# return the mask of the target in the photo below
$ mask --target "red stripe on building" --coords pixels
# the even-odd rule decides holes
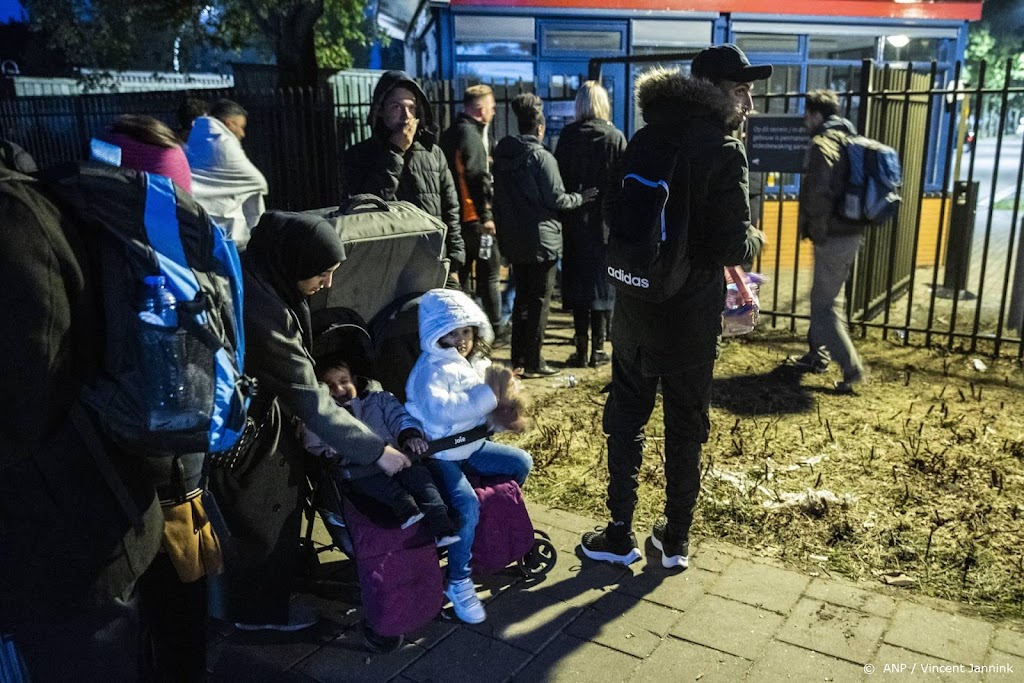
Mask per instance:
[[[890,0],[788,0],[770,6],[770,13],[788,15],[867,17],[906,19],[981,20],[982,1],[955,0],[924,2],[894,2]],[[647,10],[766,14],[765,0],[450,0],[451,6],[464,7],[538,8],[560,8],[570,10]]]

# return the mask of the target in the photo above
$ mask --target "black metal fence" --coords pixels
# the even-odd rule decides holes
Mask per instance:
[[[1024,85],[1012,80],[1009,64],[1000,88],[970,86],[950,92],[935,65],[911,65],[907,68],[880,68],[868,62],[840,81],[859,83],[857,88],[840,92],[847,115],[866,133],[898,149],[904,164],[903,208],[891,226],[871,228],[847,291],[846,308],[859,331],[873,329],[904,344],[940,344],[983,353],[1024,355],[1024,251],[1021,247],[1024,137],[1016,128],[1024,100]],[[294,210],[336,205],[340,195],[341,152],[370,133],[367,119],[374,81],[366,77],[310,90],[202,91],[197,94],[210,100],[228,96],[250,111],[246,151],[270,183],[269,207]],[[43,165],[84,157],[89,139],[122,113],[149,113],[176,127],[175,114],[183,92],[169,92],[0,99],[0,135],[23,145]],[[755,218],[768,234],[771,244],[755,266],[771,279],[760,291],[765,324],[794,327],[808,318],[813,250],[796,234],[796,176],[766,173],[755,178]],[[423,86],[433,104],[435,125],[444,130],[458,111],[463,83],[427,82]],[[771,82],[756,99],[759,111],[798,113],[804,93]],[[512,96],[533,86],[519,83],[494,87],[498,108],[490,133],[497,140],[512,131],[510,103]],[[992,131],[972,142],[967,139],[968,130]],[[576,93],[567,90],[559,99],[571,99]],[[980,83],[988,66],[982,63]]]
[[[115,118],[126,113],[149,114],[177,129],[176,111],[184,96],[196,96],[211,102],[222,97],[235,100],[248,111],[247,134],[243,144],[250,159],[266,175],[271,192],[266,199],[269,208],[295,210],[338,205],[340,196],[340,162],[346,147],[369,136],[371,130],[367,122],[374,80],[351,79],[312,89],[216,90],[46,96],[0,99],[0,137],[14,141],[28,150],[42,167],[87,156],[89,140],[104,130]],[[432,105],[434,123],[441,131],[451,124],[461,103],[462,89],[447,81],[429,81],[422,84]],[[522,82],[494,86],[497,109],[490,133],[496,140],[508,134],[515,125],[510,106],[513,96],[528,89]]]
[[[867,60],[859,71],[859,88],[839,93],[846,112],[862,132],[897,149],[904,165],[903,204],[897,218],[887,225],[870,228],[847,289],[846,311],[861,331],[875,327],[885,337],[907,344],[939,344],[978,352],[1024,356],[1024,250],[1022,246],[1022,177],[1024,173],[1024,135],[1016,127],[1024,97],[1024,84],[1012,81],[1010,64],[1006,64],[1001,87],[967,86],[949,89],[946,74],[932,64],[879,67]],[[781,177],[760,179],[776,189],[765,188],[761,220],[776,248],[768,250],[775,260],[758,264],[774,281],[762,290],[762,308],[770,311],[770,324],[795,326],[796,321],[809,317],[810,243],[800,241],[795,231],[798,204],[785,191],[795,179]],[[797,112],[803,93],[786,91],[760,96],[758,109],[767,112]],[[974,139],[979,122],[994,134]],[[978,82],[985,82],[986,63],[978,66]],[[961,80],[961,64],[954,65],[953,84]]]

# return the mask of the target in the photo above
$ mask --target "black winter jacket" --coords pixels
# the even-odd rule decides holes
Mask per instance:
[[[566,193],[554,156],[546,150],[538,138],[532,135],[507,136],[499,142],[494,151],[495,218],[499,243],[502,254],[512,263],[536,263],[558,259],[562,253],[561,225],[558,212],[579,208],[583,200],[579,193]]]
[[[750,224],[747,160],[742,142],[728,134],[726,122],[733,106],[725,94],[707,80],[687,78],[678,72],[659,70],[643,75],[637,82],[637,99],[651,135],[639,136],[643,139],[676,146],[689,166],[689,188],[677,187],[685,173],[674,176],[665,220],[683,220],[680,213],[688,210],[689,250],[692,270],[679,293],[657,304],[642,301],[620,291],[616,296],[611,337],[616,354],[622,354],[641,367],[645,376],[673,374],[689,367],[714,363],[717,353],[725,291],[723,266],[735,265],[753,258],[761,250],[762,238]],[[644,150],[631,143],[625,155],[644,155]],[[687,207],[673,201],[672,196],[691,198]]]
[[[606,207],[603,200],[614,193],[621,181],[621,157],[627,145],[623,134],[608,121],[596,119],[570,123],[561,132],[555,154],[563,180],[567,187],[576,191],[595,186],[599,191],[598,201],[562,215],[564,249],[562,267],[562,306],[569,308],[582,307],[597,310],[610,310],[614,291],[606,280],[606,249],[609,231]]]
[[[487,145],[483,137],[486,126],[481,122],[464,113],[460,113],[455,123],[441,135],[440,144],[446,155],[449,167],[455,180],[460,202],[462,223],[483,223],[493,219],[492,205],[493,191],[488,149]]]
[[[447,225],[446,250],[453,271],[465,263],[465,247],[461,234],[459,202],[453,178],[443,151],[438,145],[432,110],[420,86],[402,71],[389,71],[382,76],[374,91],[369,120],[373,133],[371,137],[350,147],[344,154],[342,168],[343,197],[366,193],[374,194],[386,200],[406,200],[437,218]],[[390,131],[381,125],[378,114],[384,99],[394,88],[400,86],[416,93],[420,123],[413,145],[404,152],[389,141]]]
[[[828,237],[857,235],[866,231],[863,224],[842,219],[836,210],[845,190],[848,173],[848,160],[842,149],[848,144],[850,136],[857,134],[855,127],[847,119],[837,116],[831,116],[814,132],[806,154],[799,196],[798,228],[801,236],[817,244],[823,243]]]
[[[0,401],[0,632],[17,631],[17,622],[40,615],[73,614],[79,606],[101,604],[123,596],[153,560],[162,540],[163,516],[153,486],[139,459],[106,443],[105,454],[128,498],[115,494],[97,466],[97,460],[70,421],[68,413],[80,387],[99,367],[103,351],[103,315],[97,273],[91,269],[90,241],[72,218],[63,214],[42,193],[33,180],[8,168],[0,157],[0,309],[7,332],[0,336],[0,355],[4,360],[4,385]],[[125,506],[136,508],[141,516],[132,520]]]

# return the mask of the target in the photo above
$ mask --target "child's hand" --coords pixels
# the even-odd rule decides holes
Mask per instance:
[[[429,444],[424,439],[417,437],[413,437],[406,440],[404,444],[404,448],[418,455],[421,455],[429,449]]]
[[[405,454],[390,446],[386,445],[382,454],[376,463],[388,476],[393,476],[398,472],[405,468],[410,466],[411,462]]]
[[[503,366],[493,364],[485,370],[485,382],[491,389],[500,403],[509,393],[516,381],[512,371]]]

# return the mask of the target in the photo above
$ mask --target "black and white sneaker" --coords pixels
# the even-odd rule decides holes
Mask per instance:
[[[612,522],[602,530],[585,533],[582,538],[581,547],[584,554],[590,559],[628,565],[642,558],[635,534],[623,523]]]
[[[684,569],[688,567],[688,537],[666,533],[668,525],[666,516],[661,516],[653,526],[651,539],[653,544],[662,554],[662,566],[667,569],[680,568]]]

